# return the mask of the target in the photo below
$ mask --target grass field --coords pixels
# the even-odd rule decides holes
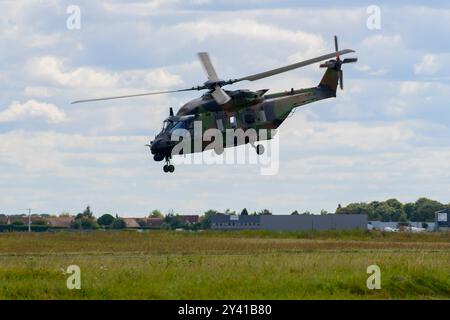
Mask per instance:
[[[0,233],[0,299],[392,299],[450,299],[450,233],[409,234],[370,232],[279,233],[257,231],[253,232],[184,232],[154,231],[142,233],[124,231],[120,232],[97,232],[46,233]],[[78,265],[81,269],[81,290],[68,290],[66,286],[67,276],[62,272],[70,265]],[[374,264],[381,268],[381,290],[370,290],[366,288],[367,267]]]

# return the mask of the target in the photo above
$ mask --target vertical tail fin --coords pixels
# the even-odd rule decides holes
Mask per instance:
[[[334,94],[336,97],[336,93],[339,79],[339,71],[334,68],[327,68],[323,77],[319,85],[319,87],[324,88],[331,90]]]

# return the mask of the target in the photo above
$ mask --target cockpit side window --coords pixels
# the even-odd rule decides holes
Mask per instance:
[[[162,131],[166,131],[167,130],[172,126],[172,122],[168,120],[166,120],[163,122]]]

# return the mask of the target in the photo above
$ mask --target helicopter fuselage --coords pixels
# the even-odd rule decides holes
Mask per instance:
[[[336,70],[329,68],[326,72],[319,86],[310,88],[286,91],[267,95],[267,89],[255,91],[243,90],[225,91],[232,99],[224,105],[219,105],[213,98],[210,93],[205,93],[202,97],[192,100],[180,108],[176,115],[168,118],[164,121],[163,129],[155,138],[150,147],[156,161],[161,161],[171,157],[173,148],[179,141],[172,140],[172,134],[176,128],[189,130],[192,146],[196,140],[202,137],[194,134],[194,120],[201,124],[202,133],[209,129],[217,129],[225,134],[225,130],[232,130],[241,129],[245,131],[253,128],[257,133],[261,129],[277,129],[286,119],[294,108],[325,99],[335,97],[338,78]],[[201,140],[201,151],[192,147],[190,152],[183,153],[203,152],[212,142]],[[249,142],[249,140],[238,142],[231,145],[225,145],[225,138],[223,148],[235,146]],[[272,139],[270,134],[262,137],[258,134],[254,140]]]

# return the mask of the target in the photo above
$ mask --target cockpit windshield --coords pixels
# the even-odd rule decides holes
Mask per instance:
[[[163,122],[162,131],[163,132],[169,131],[173,131],[177,129],[182,129],[189,130],[191,129],[193,124],[194,118],[193,116],[187,116],[183,117],[179,117],[178,119],[171,118],[173,119],[167,119]]]

